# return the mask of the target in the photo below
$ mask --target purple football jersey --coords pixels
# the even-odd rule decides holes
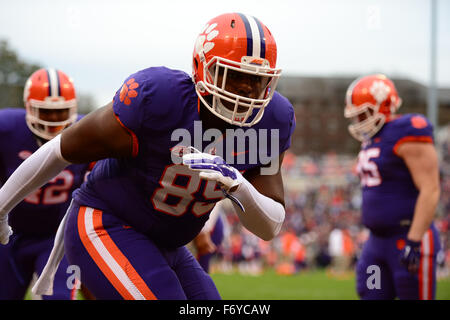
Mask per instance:
[[[185,166],[173,162],[171,150],[180,143],[180,139],[174,139],[173,134],[175,130],[184,130],[191,138],[198,134],[198,126],[200,119],[198,110],[199,102],[191,77],[184,72],[161,67],[155,67],[142,70],[128,77],[114,98],[113,108],[118,121],[129,131],[133,138],[133,158],[107,159],[99,161],[83,186],[74,192],[74,198],[79,204],[113,212],[137,230],[147,235],[159,245],[167,247],[176,247],[186,244],[194,238],[202,228],[216,202],[224,197],[216,183],[200,179],[198,173],[190,170]],[[251,129],[261,134],[252,142],[246,140],[244,149],[226,150],[235,156],[244,155],[241,160],[230,164],[242,171],[263,165],[262,161],[247,161],[250,156],[245,149],[252,143],[268,142],[268,158],[275,158],[289,147],[295,121],[293,108],[287,99],[276,92],[271,102],[266,108],[264,115],[260,122],[250,128],[242,128],[244,133]],[[211,142],[206,139],[195,147],[209,153]],[[272,149],[270,145],[274,143],[271,129],[277,129],[277,142],[278,148]],[[195,145],[192,140],[183,146]],[[225,136],[223,146],[227,144]]]
[[[70,165],[48,183],[30,194],[12,210],[9,216],[9,223],[15,233],[21,233],[29,235],[54,235],[70,203],[72,192],[82,184],[89,166],[86,163],[81,165]],[[38,149],[37,140],[28,127],[25,120],[25,109],[13,108],[9,108],[0,110],[0,148],[2,151],[0,154],[0,181],[2,185],[25,159]]]
[[[406,114],[385,123],[381,130],[367,142],[362,144],[362,148],[358,156],[357,170],[361,180],[363,201],[362,206],[362,223],[374,232],[383,233],[391,233],[409,228],[414,212],[418,191],[414,184],[412,177],[403,159],[396,154],[397,147],[404,142],[413,141],[420,141],[426,143],[433,143],[433,128],[431,124],[424,116],[417,114]]]

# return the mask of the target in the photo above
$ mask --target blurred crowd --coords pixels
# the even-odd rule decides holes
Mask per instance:
[[[236,271],[257,276],[267,268],[272,268],[281,274],[290,274],[317,268],[326,268],[331,273],[344,276],[351,273],[362,247],[368,236],[368,231],[361,223],[360,215],[361,201],[361,192],[359,179],[355,171],[356,157],[339,155],[332,153],[320,156],[296,156],[289,153],[285,158],[283,165],[286,199],[286,219],[279,236],[269,242],[261,240],[243,228],[231,207],[231,203],[225,203],[226,215],[222,217],[225,221],[225,236],[213,263],[213,271],[220,272]],[[441,162],[441,197],[435,219],[435,223],[440,233],[442,249],[438,254],[438,277],[450,277],[450,127],[441,130],[436,140]]]

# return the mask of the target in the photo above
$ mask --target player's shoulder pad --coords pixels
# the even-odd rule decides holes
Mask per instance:
[[[280,145],[280,153],[283,152],[289,148],[291,143],[291,139],[296,125],[295,113],[292,105],[287,98],[283,96],[279,93],[275,92],[270,102],[265,109],[263,117],[253,128],[258,129],[278,130],[279,141]]]
[[[163,120],[169,117],[174,118],[183,114],[179,109],[183,105],[182,100],[186,98],[193,86],[193,83],[190,76],[183,71],[170,69],[165,67],[150,67],[130,75],[124,82],[122,86],[117,92],[114,98],[115,109],[122,108],[131,110],[135,109],[142,119],[151,119],[155,128],[160,125]]]
[[[270,107],[276,121],[283,123],[289,122],[294,116],[294,110],[292,105],[288,99],[278,92],[276,90],[275,92],[270,103],[269,102],[268,108]]]
[[[289,100],[278,92],[275,92],[270,103],[266,108],[265,112],[267,111],[267,115],[276,127],[280,128],[282,132],[284,132],[288,137],[292,134],[295,128],[296,122],[294,109],[292,105]]]
[[[184,72],[179,70],[175,70],[164,67],[151,67],[139,71],[127,77],[122,86],[117,92],[115,98],[127,106],[132,107],[138,104],[145,103],[152,106],[149,111],[156,114],[167,113],[171,113],[172,110],[162,106],[170,105],[171,100],[176,99],[176,94],[186,82],[192,86],[192,79]]]
[[[392,121],[391,130],[393,130],[397,139],[412,137],[421,138],[419,137],[430,138],[433,140],[433,126],[429,120],[423,115],[415,113],[411,114],[407,114],[403,115],[394,121]]]
[[[115,105],[131,108],[135,108],[146,99],[146,97],[150,94],[146,87],[148,81],[151,76],[149,72],[145,72],[149,69],[144,69],[128,76],[123,82],[123,83],[116,93],[113,100]]]
[[[19,128],[19,124],[25,122],[26,111],[22,108],[3,108],[5,109],[0,109],[0,133],[4,133],[15,130]]]

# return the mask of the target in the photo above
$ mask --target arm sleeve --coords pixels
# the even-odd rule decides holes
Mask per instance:
[[[244,207],[245,211],[242,211],[240,207],[233,201],[232,202],[236,212],[242,224],[250,231],[262,239],[268,241],[274,238],[280,231],[285,218],[285,209],[280,203],[258,192],[249,181],[243,178],[242,182],[237,189],[237,190],[231,193],[235,197],[241,202]]]
[[[71,163],[62,158],[60,145],[61,135],[59,135],[46,143],[28,158],[19,166],[5,183],[0,190],[0,217],[4,217],[20,202],[30,193],[46,183]]]

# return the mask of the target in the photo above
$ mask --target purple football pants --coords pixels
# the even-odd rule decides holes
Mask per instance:
[[[159,247],[147,236],[136,231],[120,219],[110,213],[87,207],[80,206],[74,202],[70,210],[65,232],[65,252],[70,264],[79,266],[81,273],[81,281],[97,299],[168,299],[172,300],[185,299],[220,299],[220,296],[211,278],[202,268],[194,257],[184,246],[173,249],[167,249]]]
[[[406,234],[401,234],[390,236],[377,236],[371,233],[369,238],[364,245],[361,255],[356,265],[357,287],[357,291],[361,299],[374,299],[381,300],[398,298],[408,300],[429,300],[435,298],[436,286],[436,257],[440,247],[439,237],[437,229],[433,226],[426,232],[422,241],[420,265],[418,272],[415,274],[409,273],[405,266],[400,263],[400,252],[404,245]]]
[[[20,300],[24,299],[26,292],[29,287],[34,272],[40,275],[47,261],[53,246],[53,237],[48,238],[27,236],[22,234],[13,234],[7,246],[0,245],[0,273],[1,277],[0,284],[0,300]],[[45,300],[72,300],[76,299],[76,291],[74,283],[69,278],[71,274],[68,264],[67,259],[64,257],[60,264],[55,277],[52,296],[41,296]]]

